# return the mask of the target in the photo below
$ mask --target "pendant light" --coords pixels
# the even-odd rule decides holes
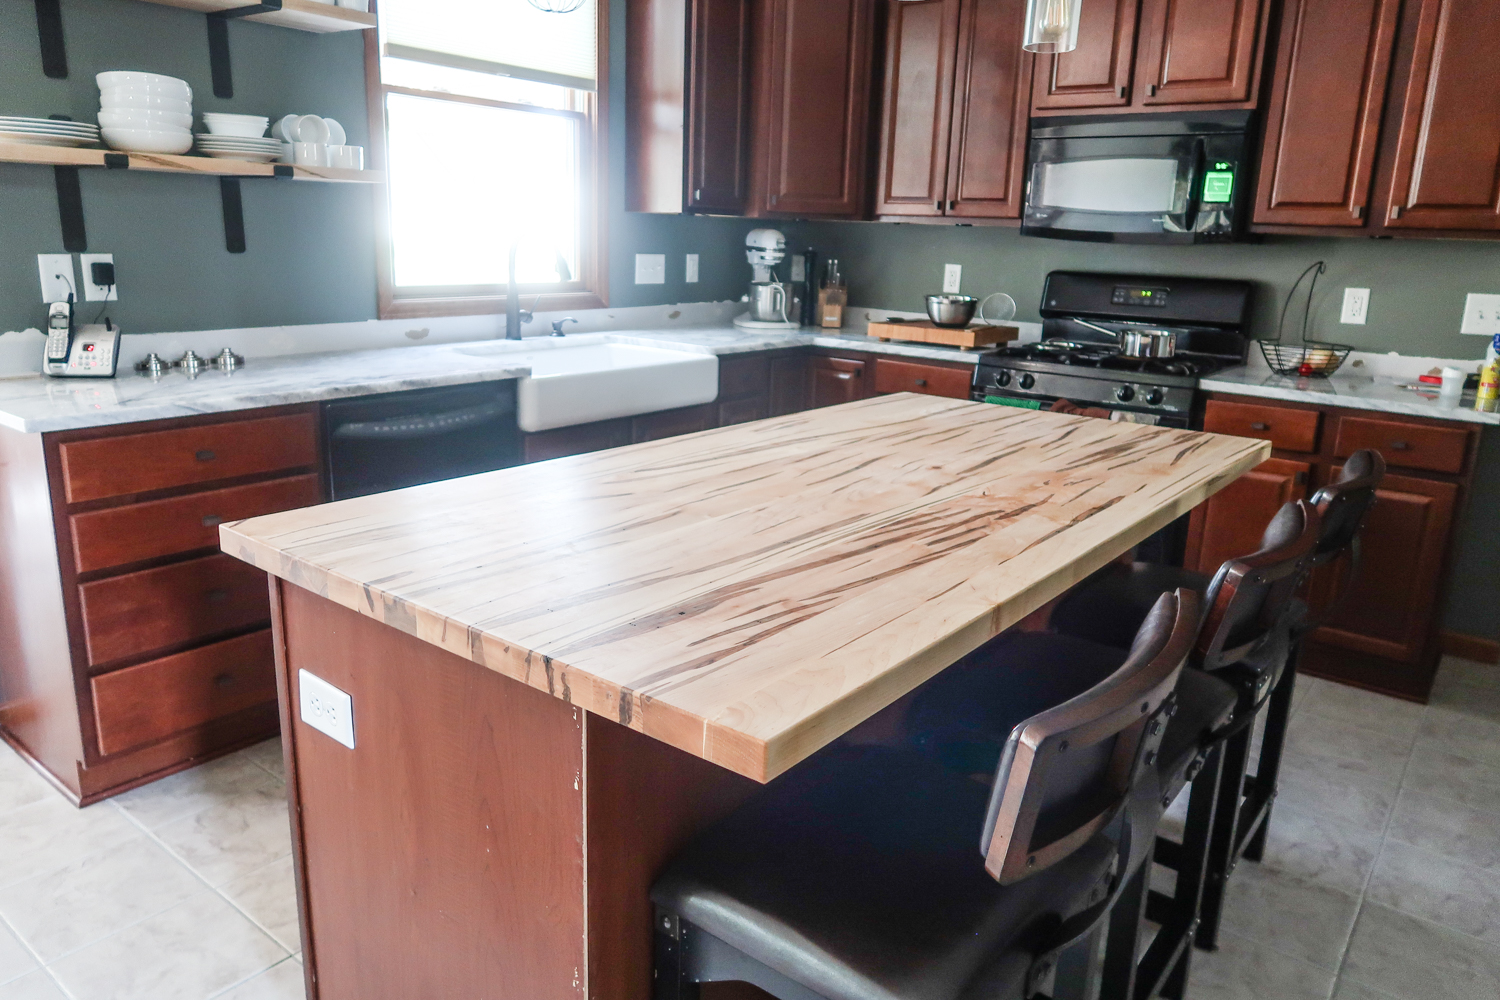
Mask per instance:
[[[1064,53],[1074,50],[1077,46],[1081,0],[1028,0],[1023,48],[1028,51],[1046,54]]]

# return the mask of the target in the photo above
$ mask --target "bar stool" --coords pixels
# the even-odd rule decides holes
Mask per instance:
[[[654,885],[657,1000],[695,1000],[700,982],[744,980],[783,1000],[1020,1000],[1041,994],[1050,979],[1064,989],[1078,987],[1056,973],[1060,955],[1098,930],[1133,869],[1144,864],[1160,809],[1154,768],[1179,675],[1196,635],[1200,607],[1195,594],[1162,594],[1123,662],[1097,682],[1036,714],[1015,716],[990,779],[983,783],[945,769],[914,749],[834,744],[784,775],[675,858]]]

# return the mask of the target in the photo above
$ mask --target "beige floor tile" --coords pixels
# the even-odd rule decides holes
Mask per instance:
[[[175,907],[58,960],[49,967],[75,1000],[202,1000],[235,985],[289,957],[287,953],[217,894],[204,892]]]
[[[117,796],[113,801],[142,826],[152,830],[228,801],[245,792],[274,790],[282,792],[283,784],[256,764],[247,750],[239,752],[181,772]]]
[[[1474,717],[1450,708],[1430,706],[1424,718],[1417,741],[1418,748],[1431,748],[1454,754],[1495,767],[1500,767],[1500,722]]]
[[[33,954],[24,947],[4,925],[0,923],[0,984],[11,982],[38,967],[38,963]]]
[[[1367,986],[1375,984],[1393,1000],[1491,1000],[1500,995],[1500,950],[1471,937],[1398,912],[1378,904],[1366,903],[1361,911],[1341,975],[1343,979]]]
[[[1356,762],[1372,773],[1399,780],[1413,745],[1413,738],[1397,736],[1304,711],[1294,717],[1288,726],[1287,748],[1294,753]]]
[[[1341,684],[1324,683],[1308,696],[1301,711],[1301,715],[1331,719],[1353,725],[1376,730],[1404,740],[1414,740],[1426,710],[1425,706]]]
[[[196,894],[209,891],[205,884],[154,842],[142,837],[113,849],[92,854],[55,871],[0,889],[0,913],[12,929],[46,962],[171,907]]]
[[[1350,979],[1342,979],[1336,988],[1332,1000],[1397,1000],[1390,995]]]
[[[1479,687],[1500,690],[1500,665],[1483,663],[1452,656],[1443,656],[1434,683],[1434,692],[1457,686]]]
[[[1500,766],[1487,764],[1447,752],[1427,743],[1419,743],[1412,756],[1403,783],[1403,787],[1449,799],[1475,808],[1500,814]]]
[[[1400,911],[1479,938],[1500,949],[1500,873],[1483,870],[1394,841],[1388,841],[1383,849],[1368,890],[1368,899]]]
[[[225,884],[220,890],[224,895],[281,944],[293,952],[300,949],[300,930],[292,859],[289,855],[271,864]]]
[[[1400,786],[1400,771],[1390,772],[1384,766],[1363,761],[1313,755],[1299,747],[1289,750],[1283,757],[1279,774],[1278,805],[1285,805],[1338,822],[1378,832],[1383,828],[1395,804]]]
[[[245,791],[195,814],[158,827],[156,833],[171,851],[211,885],[220,886],[290,854],[291,844],[287,805],[283,789]]]
[[[248,748],[244,753],[258,765],[280,778],[284,778],[285,772],[283,760],[281,737],[277,736]]]
[[[140,838],[142,832],[106,801],[80,810],[60,795],[53,794],[11,811],[0,820],[0,888],[63,866],[88,855]]]
[[[287,960],[220,995],[214,1000],[306,1000],[304,968],[294,959]]]
[[[1194,951],[1187,990],[1188,1000],[1327,1000],[1334,984],[1334,973],[1297,958],[1277,953],[1264,946],[1232,934],[1221,933],[1220,948],[1215,952]]]
[[[1262,867],[1323,884],[1355,896],[1362,892],[1379,851],[1381,840],[1381,829],[1339,822],[1329,818],[1318,809],[1297,808],[1289,801],[1279,798],[1272,814]]]
[[[1327,886],[1244,863],[1237,867],[1228,883],[1221,926],[1224,930],[1285,955],[1307,961],[1331,973],[1337,972],[1359,906],[1357,897]]]
[[[1401,792],[1387,832],[1388,839],[1426,850],[1481,869],[1500,872],[1500,819],[1495,814],[1473,808],[1451,800],[1406,788]]]
[[[0,743],[0,815],[12,810],[52,796],[61,796],[34,769],[7,745]]]
[[[0,1000],[69,1000],[57,986],[53,980],[44,970],[39,969],[31,973],[4,985],[0,985]]]

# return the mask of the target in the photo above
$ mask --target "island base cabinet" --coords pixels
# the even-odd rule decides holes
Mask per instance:
[[[312,1000],[408,1000],[413,997],[651,1000],[651,882],[667,860],[700,830],[728,813],[758,787],[756,783],[601,717],[292,585],[272,580],[275,648],[308,998]],[[299,672],[304,669],[351,695],[355,737],[352,749],[301,721]],[[562,691],[566,674],[539,660],[536,681]]]

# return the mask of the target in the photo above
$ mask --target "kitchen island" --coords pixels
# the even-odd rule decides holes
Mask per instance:
[[[430,996],[643,999],[650,995],[650,883],[663,862],[689,838],[755,791],[1266,459],[1266,442],[902,394],[223,525],[223,550],[272,574],[276,659],[309,996],[326,999]],[[351,695],[353,739],[341,742],[309,726],[305,671]]]

